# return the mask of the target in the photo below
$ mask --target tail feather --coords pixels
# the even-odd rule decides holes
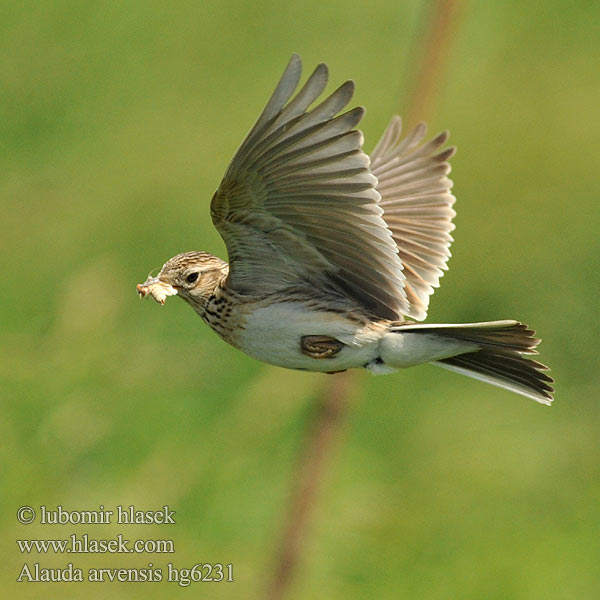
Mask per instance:
[[[512,391],[533,399],[541,403],[548,405],[552,404],[554,388],[550,385],[553,379],[528,363],[533,362],[521,357],[518,365],[516,360],[511,363],[507,357],[482,350],[481,351],[460,355],[435,362],[436,365]]]
[[[420,330],[456,340],[470,342],[478,345],[480,349],[438,360],[432,363],[439,366],[523,395],[544,404],[550,405],[553,400],[553,378],[546,373],[548,367],[541,363],[523,356],[537,354],[536,348],[541,340],[535,337],[535,332],[523,324],[516,321],[496,321],[496,322],[455,325],[428,326],[424,324],[399,326],[398,331]]]

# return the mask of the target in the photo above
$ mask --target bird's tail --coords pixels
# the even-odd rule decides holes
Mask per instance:
[[[545,373],[549,368],[541,363],[522,356],[537,354],[536,347],[541,340],[535,337],[535,332],[522,323],[511,320],[490,322],[453,325],[402,324],[392,328],[392,331],[429,334],[452,340],[461,344],[471,344],[471,350],[459,352],[452,356],[436,358],[432,362],[436,365],[520,394],[550,406],[553,399],[553,379]]]

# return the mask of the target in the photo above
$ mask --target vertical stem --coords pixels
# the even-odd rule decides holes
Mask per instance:
[[[284,598],[300,560],[312,510],[315,504],[320,487],[325,476],[334,445],[339,439],[342,425],[348,412],[354,373],[346,372],[332,376],[326,383],[316,403],[314,413],[311,417],[299,456],[292,486],[290,503],[281,540],[278,547],[275,571],[266,597],[270,600],[279,600]]]
[[[423,27],[423,33],[420,37],[423,41],[421,49],[416,55],[421,57],[416,61],[415,68],[409,84],[412,90],[409,97],[405,120],[408,125],[414,125],[418,120],[429,117],[435,104],[446,69],[451,47],[458,25],[460,16],[466,2],[460,0],[435,0],[431,5]]]
[[[289,505],[275,560],[275,569],[265,596],[269,600],[282,600],[286,597],[302,556],[302,551],[308,532],[310,517],[318,498],[321,485],[326,476],[333,449],[340,436],[341,429],[350,408],[350,397],[354,391],[353,373],[342,373],[334,376],[324,384],[322,393],[318,399],[315,412],[308,425],[294,475]],[[464,4],[459,0],[435,0],[431,5],[425,28],[421,60],[417,62],[412,93],[408,104],[407,119],[409,123],[417,117],[422,118],[430,114],[447,61],[449,47],[457,28],[459,10]]]

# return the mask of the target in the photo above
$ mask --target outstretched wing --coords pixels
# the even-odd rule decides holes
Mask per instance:
[[[419,320],[425,319],[429,302],[429,297],[438,286],[450,256],[449,248],[453,239],[450,234],[454,227],[452,220],[455,215],[453,208],[455,197],[451,194],[452,182],[447,176],[451,169],[448,161],[455,152],[455,148],[440,149],[448,139],[448,133],[444,132],[423,145],[426,129],[422,122],[402,140],[401,134],[401,119],[397,115],[392,120],[371,155],[371,170],[378,180],[377,189],[381,196],[380,205],[384,210],[384,217],[396,243],[406,279],[404,288],[410,307],[406,315]]]
[[[240,294],[263,295],[300,284],[316,286],[321,293],[351,297],[372,315],[396,320],[410,309],[403,289],[404,278],[395,243],[382,215],[375,179],[369,168],[369,158],[361,151],[363,134],[355,128],[364,114],[362,106],[336,116],[352,98],[354,84],[349,80],[314,108],[307,109],[322,93],[327,83],[328,73],[326,65],[320,64],[291,101],[301,75],[301,60],[294,54],[264,111],[233,158],[211,204],[211,216],[227,247],[230,265],[229,286]]]

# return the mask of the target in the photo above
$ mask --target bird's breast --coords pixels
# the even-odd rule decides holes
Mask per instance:
[[[278,302],[266,304],[257,303],[254,307],[246,307],[243,327],[238,331],[232,344],[249,355],[264,362],[283,367],[313,371],[327,372],[363,366],[378,357],[379,341],[385,331],[384,327],[377,324],[359,321],[341,313],[315,308],[301,302]],[[302,353],[301,348],[301,337],[311,335],[332,337],[345,345],[333,358],[313,358]]]
[[[209,297],[204,307],[198,311],[203,320],[221,337],[226,341],[236,347],[240,347],[237,341],[240,333],[244,329],[246,324],[244,311],[240,310],[240,306],[236,299],[229,296],[221,290],[217,290],[217,292]]]

